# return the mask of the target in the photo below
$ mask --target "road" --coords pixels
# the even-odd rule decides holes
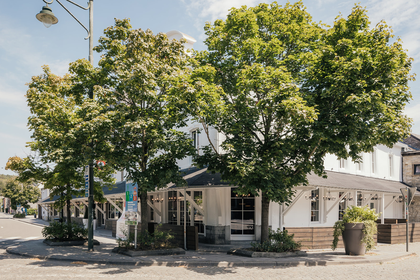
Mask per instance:
[[[381,264],[343,265],[307,267],[273,268],[244,268],[200,267],[196,268],[178,267],[142,267],[86,264],[82,262],[73,262],[44,260],[24,258],[12,255],[6,253],[5,248],[14,243],[37,238],[42,238],[41,233],[42,227],[28,224],[16,220],[0,218],[0,279],[62,279],[66,278],[75,279],[193,279],[302,279],[376,279],[420,279],[420,260],[419,256]],[[410,244],[410,252],[415,252],[420,256],[420,243]],[[400,250],[404,250],[405,245],[401,244]]]
[[[12,245],[22,242],[38,239],[42,239],[42,234],[41,232],[43,227],[38,225],[33,225],[22,222],[17,219],[13,219],[9,216],[1,215],[0,218],[0,249],[4,249]]]

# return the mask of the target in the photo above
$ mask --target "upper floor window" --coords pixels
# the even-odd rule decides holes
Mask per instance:
[[[345,167],[345,159],[341,158],[340,160],[339,158],[339,167],[340,169],[344,169]]]
[[[356,163],[357,172],[358,171],[362,171],[363,167],[363,155],[362,153],[358,155],[361,157],[360,161]]]
[[[391,153],[389,156],[389,173],[390,177],[393,177],[394,175],[393,158],[393,156]]]
[[[415,164],[414,167],[414,175],[420,175],[420,164]]]
[[[371,172],[374,173],[375,173],[376,167],[376,151],[374,150],[371,155],[371,169],[372,167]]]
[[[193,140],[193,144],[194,148],[198,151],[196,152],[199,153],[199,134],[200,136],[199,130],[195,130],[191,132],[192,140]]]

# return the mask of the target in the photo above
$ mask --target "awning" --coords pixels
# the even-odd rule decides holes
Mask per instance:
[[[329,188],[341,189],[354,190],[364,191],[381,192],[390,193],[401,194],[400,188],[405,188],[408,186],[401,182],[375,178],[351,174],[339,173],[341,172],[326,171],[328,178],[323,178],[318,176],[314,174],[309,174],[307,178],[310,186],[324,187]]]

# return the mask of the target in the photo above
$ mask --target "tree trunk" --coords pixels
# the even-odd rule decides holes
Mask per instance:
[[[265,193],[262,193],[262,201],[261,220],[261,243],[268,240],[269,234],[269,226],[268,222],[269,220],[269,207],[270,201],[268,197],[267,197]]]
[[[68,183],[66,187],[67,187],[66,193],[67,197],[66,204],[67,207],[66,212],[67,222],[69,237],[71,240],[72,236],[71,218],[71,201],[68,195],[70,194],[70,186]]]
[[[71,219],[70,199],[67,199],[66,203],[67,207],[66,211],[67,221],[68,231],[70,240],[72,238],[72,234]]]
[[[147,195],[147,191],[142,191],[140,194],[141,213],[141,233],[144,234],[148,231],[148,221],[149,223],[148,214]]]

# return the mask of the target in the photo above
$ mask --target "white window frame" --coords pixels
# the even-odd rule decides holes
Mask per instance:
[[[394,158],[393,154],[389,154],[389,175],[391,178],[394,177]]]
[[[318,189],[312,190],[311,191],[311,197],[313,197],[313,192],[318,192],[318,194],[317,198],[314,199],[318,201],[317,207],[318,205],[318,209],[313,211],[319,212],[318,213],[318,220],[316,221],[312,221],[312,204],[313,200],[309,200],[310,214],[310,222],[313,223],[321,223],[321,197],[320,192],[321,194],[319,187]]]
[[[371,154],[371,173],[374,174],[376,173],[377,164],[376,159],[376,150],[375,148]]]

